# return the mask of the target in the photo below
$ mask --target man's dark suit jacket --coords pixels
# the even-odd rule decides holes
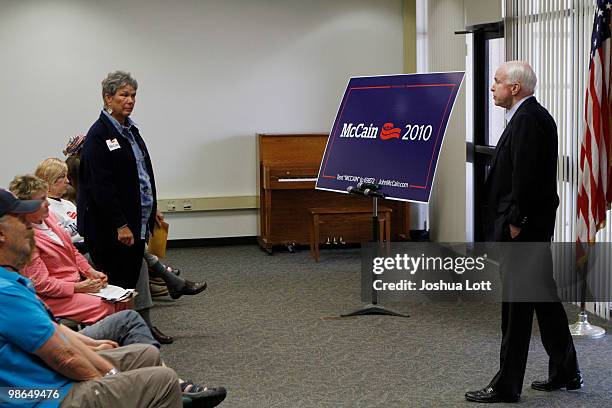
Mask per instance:
[[[125,225],[129,227],[137,241],[140,237],[141,229],[141,206],[139,178],[134,153],[128,140],[120,134],[107,117],[102,113],[99,118],[92,126],[88,132],[81,154],[77,208],[78,215],[77,220],[79,233],[91,242],[106,242],[117,240],[117,229]],[[134,125],[131,130],[145,156],[146,168],[150,178],[153,197],[153,208],[148,223],[151,232],[155,223],[156,205],[156,190],[151,161],[145,143]],[[121,148],[112,150],[106,142],[116,140]]]
[[[523,102],[517,110],[505,129],[498,143],[490,165],[489,175],[485,183],[485,237],[488,242],[510,240],[509,224],[522,228],[520,236],[529,241],[550,241],[554,231],[555,215],[559,200],[556,190],[557,150],[557,129],[554,120],[545,108],[540,105],[533,96]]]

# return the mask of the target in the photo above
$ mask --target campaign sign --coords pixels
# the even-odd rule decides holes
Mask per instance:
[[[464,76],[464,72],[435,73],[351,78],[346,89],[330,134],[320,167],[316,188],[346,193],[349,186],[356,186],[360,181],[379,184],[381,192],[392,199],[427,203],[429,199],[444,135],[451,112]]]

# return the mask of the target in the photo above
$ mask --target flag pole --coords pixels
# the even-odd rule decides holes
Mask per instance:
[[[588,257],[582,266],[578,265],[579,273],[582,279],[581,290],[581,297],[580,308],[581,310],[578,314],[578,320],[573,324],[569,325],[570,334],[575,338],[590,339],[597,339],[603,337],[607,331],[599,326],[592,325],[589,323],[586,308],[586,301],[587,279]]]
[[[597,231],[605,225],[606,212],[612,201],[612,166],[612,138],[610,118],[610,109],[612,105],[612,97],[610,83],[612,27],[611,16],[612,2],[608,0],[597,0],[597,5],[595,9],[585,101],[585,129],[580,151],[580,157],[577,204],[577,245],[594,244]],[[605,329],[589,324],[586,308],[586,296],[588,259],[581,266],[578,258],[576,261],[582,280],[580,311],[577,322],[569,326],[572,336],[579,338],[588,338],[593,339],[602,337],[605,333]]]
[[[603,337],[606,333],[605,329],[598,326],[592,325],[588,322],[588,316],[586,310],[586,306],[585,302],[581,302],[581,311],[578,315],[578,319],[576,323],[569,325],[570,333],[574,338],[597,339]]]

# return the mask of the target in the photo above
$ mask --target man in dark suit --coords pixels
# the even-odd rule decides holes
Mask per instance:
[[[501,65],[496,72],[491,90],[496,105],[507,109],[506,118],[508,123],[498,143],[491,162],[489,174],[485,183],[486,199],[485,213],[487,218],[485,234],[487,241],[549,243],[554,233],[555,215],[559,202],[556,189],[557,145],[557,130],[554,120],[547,110],[539,104],[533,95],[537,79],[529,64],[521,61],[511,61]],[[488,386],[482,390],[466,392],[466,400],[477,402],[517,402],[520,398],[528,353],[534,310],[537,316],[543,344],[549,356],[549,378],[545,381],[536,381],[531,384],[532,389],[547,391],[562,389],[579,389],[582,385],[582,377],[578,368],[576,354],[563,305],[558,301],[540,302],[527,301],[519,302],[505,298],[502,304],[502,341],[500,355],[500,369]],[[502,279],[508,277],[507,283],[513,280],[517,265],[525,260],[515,257],[510,261],[502,257],[501,268]],[[549,248],[544,254],[541,274],[552,281],[552,260]]]

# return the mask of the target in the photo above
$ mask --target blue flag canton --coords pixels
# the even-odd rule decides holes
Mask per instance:
[[[593,58],[596,50],[602,46],[603,42],[611,37],[610,21],[612,6],[612,0],[597,0],[597,7],[595,11],[594,22],[591,46],[591,58]]]

